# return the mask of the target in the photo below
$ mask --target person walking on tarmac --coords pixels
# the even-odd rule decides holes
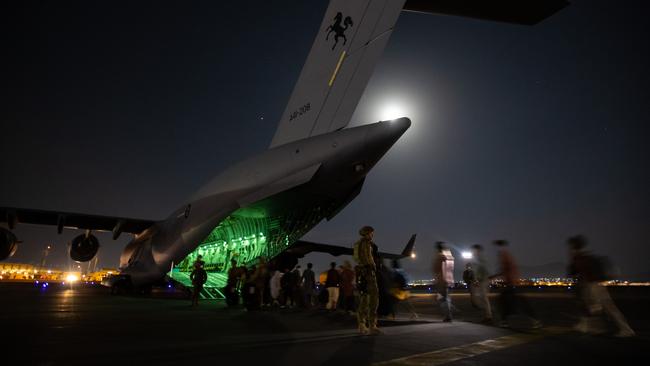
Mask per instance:
[[[537,319],[534,311],[527,299],[518,293],[518,287],[520,280],[519,270],[513,257],[508,249],[509,242],[505,240],[496,240],[492,242],[498,249],[498,258],[501,271],[490,278],[502,277],[504,286],[499,297],[501,308],[501,318],[500,327],[510,327],[509,318],[520,310],[532,321],[531,328],[538,329],[542,327],[542,323]]]
[[[328,301],[325,309],[332,310],[336,310],[339,298],[340,274],[337,270],[335,262],[331,262],[330,267],[327,273],[327,277],[326,279],[325,286],[328,292]]]
[[[354,258],[357,263],[356,269],[357,287],[360,294],[360,300],[357,313],[358,329],[361,334],[382,334],[377,325],[378,289],[377,285],[376,268],[376,264],[373,258],[373,248],[374,244],[372,240],[374,235],[374,229],[369,226],[365,226],[358,231],[361,237],[354,245]]]
[[[302,276],[302,284],[304,299],[304,303],[307,308],[311,308],[314,304],[315,288],[316,288],[315,275],[314,271],[312,270],[313,264],[308,262],[307,269],[304,270]]]
[[[204,285],[207,280],[207,273],[203,267],[205,262],[197,260],[194,270],[190,273],[190,280],[192,281],[193,289],[192,298],[192,302],[191,306],[193,307],[198,306],[198,301],[200,293],[202,290]]]
[[[437,253],[433,263],[433,272],[438,294],[438,301],[440,304],[444,317],[443,322],[452,322],[452,307],[450,293],[449,295],[450,289],[454,282],[453,272],[454,270],[454,259],[451,252],[442,241],[436,242]]]
[[[472,246],[473,257],[477,260],[474,264],[474,282],[472,285],[472,289],[471,293],[474,298],[475,303],[483,310],[483,317],[482,322],[488,324],[492,323],[492,311],[488,296],[490,285],[489,275],[487,267],[487,261],[483,252],[483,246],[476,244]]]
[[[604,260],[588,252],[585,248],[587,245],[587,240],[582,234],[568,238],[567,243],[570,250],[570,258],[569,275],[577,280],[577,294],[582,303],[584,310],[584,314],[573,328],[581,333],[599,333],[591,324],[591,318],[604,315],[609,316],[613,321],[618,329],[618,332],[614,336],[621,337],[633,337],[635,333],[613,301],[606,287],[602,286],[601,282],[609,279],[606,270]]]
[[[346,260],[340,268],[341,279],[340,290],[343,301],[343,307],[345,311],[352,315],[355,310],[355,302],[354,289],[355,275],[354,271],[350,262]]]

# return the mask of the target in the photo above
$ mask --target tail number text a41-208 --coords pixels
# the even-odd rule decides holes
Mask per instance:
[[[311,108],[310,103],[307,103],[295,110],[290,114],[290,121],[296,119],[310,111]]]

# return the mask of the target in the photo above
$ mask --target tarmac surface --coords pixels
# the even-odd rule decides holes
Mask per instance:
[[[181,365],[195,363],[250,365],[461,365],[631,364],[644,361],[650,348],[650,288],[614,288],[610,290],[617,304],[637,333],[633,338],[613,338],[610,324],[603,322],[604,335],[587,335],[574,332],[571,327],[576,319],[576,307],[572,293],[563,289],[532,290],[526,294],[544,325],[541,330],[528,330],[526,318],[514,319],[509,329],[480,324],[481,313],[472,308],[467,293],[456,293],[451,296],[457,308],[455,322],[444,324],[431,294],[416,294],[410,300],[419,316],[418,321],[410,320],[408,314],[400,313],[395,320],[383,319],[380,324],[385,334],[377,336],[359,336],[356,331],[355,318],[345,313],[318,310],[279,309],[251,312],[240,309],[227,309],[221,301],[203,301],[198,308],[191,308],[187,300],[172,299],[162,293],[155,297],[109,296],[108,289],[98,286],[52,284],[46,288],[28,284],[0,283],[3,365],[109,365],[132,364]],[[492,297],[493,306],[498,302]]]

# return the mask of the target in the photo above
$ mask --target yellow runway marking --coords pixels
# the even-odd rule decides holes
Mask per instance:
[[[464,345],[409,356],[372,364],[378,366],[407,366],[440,365],[460,360],[503,349],[541,339],[552,334],[560,334],[566,330],[558,328],[546,328],[541,333],[527,334],[515,334]]]

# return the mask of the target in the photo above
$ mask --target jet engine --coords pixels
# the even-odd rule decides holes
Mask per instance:
[[[99,248],[99,242],[97,238],[92,234],[88,233],[89,234],[83,234],[76,237],[73,240],[70,247],[70,256],[74,261],[81,262],[86,262],[94,258]]]
[[[11,256],[16,252],[17,248],[18,241],[15,235],[10,231],[4,228],[0,228],[0,260],[3,260]]]

